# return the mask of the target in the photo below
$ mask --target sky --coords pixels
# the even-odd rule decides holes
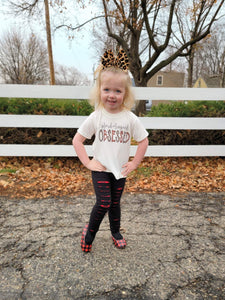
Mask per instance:
[[[52,41],[53,55],[54,63],[76,68],[81,72],[87,75],[90,80],[93,76],[93,71],[97,66],[99,59],[96,55],[95,50],[92,46],[93,41],[91,35],[91,31],[93,24],[89,24],[82,29],[78,32],[74,32],[74,36],[73,40],[69,40],[67,33],[63,29],[58,30],[52,34]],[[20,17],[13,17],[5,14],[5,13],[1,7],[0,12],[0,38],[10,28],[19,28],[23,31],[25,35],[29,35],[30,31],[33,30],[33,32],[39,35],[46,43],[46,35],[44,25],[44,19],[40,21],[33,21],[25,24],[24,20]],[[72,16],[73,20],[73,25],[82,23],[86,21],[95,14],[92,8],[86,8],[85,10],[81,9],[77,10],[77,17]],[[75,9],[67,10],[74,13]],[[53,12],[50,8],[50,15],[52,16]],[[71,18],[68,12],[67,16]],[[51,24],[53,29],[53,21]]]

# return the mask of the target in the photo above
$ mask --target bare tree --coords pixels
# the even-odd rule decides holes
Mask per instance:
[[[43,8],[40,7],[41,4],[43,4],[43,0],[21,0],[13,1],[9,0],[9,3],[12,9],[15,13],[16,14],[25,14],[29,17],[33,17],[36,14],[41,15]],[[50,84],[53,85],[55,84],[55,77],[54,66],[52,49],[51,32],[50,20],[49,9],[49,4],[48,0],[44,0],[45,19],[46,27],[46,33],[48,49],[49,64],[50,74]]]
[[[190,1],[184,0],[169,0],[112,0],[113,1],[102,0],[103,5],[108,36],[117,41],[120,46],[126,51],[130,61],[130,69],[137,86],[146,86],[149,79],[158,71],[169,64],[177,58],[184,56],[191,56],[194,45],[207,36],[210,32],[212,25],[215,21],[224,4],[225,0],[216,1],[210,0],[194,0]],[[185,20],[186,16],[191,16],[189,21],[193,23],[191,35],[182,36],[177,34],[177,28],[184,26],[181,18],[177,18],[179,9],[184,2],[189,4],[186,11],[182,16]],[[177,39],[173,54],[165,58],[166,49],[170,46],[174,46],[174,35]],[[136,110],[136,113],[142,112],[144,108],[144,103],[140,102]],[[120,31],[116,30],[120,25]]]
[[[86,86],[90,85],[90,81],[87,77],[87,76],[78,71],[75,67],[69,67],[62,65],[56,65],[55,71],[56,75],[56,84],[59,85],[71,85],[82,86]]]
[[[221,83],[221,87],[225,87],[225,31],[223,26],[219,26],[213,31],[211,36],[204,42],[200,43],[198,49],[197,47],[195,54],[194,71],[194,77],[195,81],[199,76],[215,76],[220,78]]]
[[[0,70],[2,77],[6,83],[21,84],[30,84],[45,83],[49,75],[48,69],[47,54],[47,50],[42,41],[33,34],[31,34],[26,40],[23,34],[15,31],[10,31],[4,35],[2,39],[0,39]]]
[[[211,36],[212,27],[219,18],[219,11],[223,5],[222,0],[219,4],[215,1],[209,0],[203,0],[199,1],[195,0],[192,0],[192,4],[190,1],[180,1],[175,12],[177,23],[179,27],[178,31],[173,33],[176,40],[176,48],[181,47],[179,46],[188,42],[186,41],[197,39],[195,38],[201,37],[196,43],[192,44],[184,51],[182,55],[186,57],[188,62],[188,86],[192,88],[193,82],[193,78],[195,55],[199,48],[202,48],[202,44],[204,44],[204,40],[209,41],[209,37]],[[213,36],[217,33],[214,31]],[[207,35],[203,34],[207,32]]]

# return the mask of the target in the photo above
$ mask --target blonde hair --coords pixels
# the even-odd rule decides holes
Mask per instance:
[[[101,88],[101,75],[105,72],[111,72],[117,74],[121,74],[125,75],[125,93],[124,100],[122,106],[123,109],[132,110],[130,109],[134,106],[135,100],[134,95],[132,91],[132,84],[131,79],[128,73],[117,67],[112,66],[104,69],[101,69],[98,73],[97,80],[96,78],[95,84],[91,91],[90,96],[90,104],[96,108],[94,109],[98,109],[103,107],[103,105],[101,101],[100,86]]]

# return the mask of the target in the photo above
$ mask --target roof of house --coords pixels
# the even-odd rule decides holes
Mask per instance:
[[[208,88],[217,88],[221,87],[221,76],[219,75],[204,75],[199,77],[202,78],[205,82]]]

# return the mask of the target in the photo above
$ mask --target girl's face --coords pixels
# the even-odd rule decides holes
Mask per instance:
[[[121,111],[122,111],[123,107],[122,106],[124,99],[126,90],[125,83],[126,79],[125,78],[126,74],[120,73],[115,73],[110,71],[106,71],[101,74],[101,82],[100,93],[101,101],[105,109],[110,113],[117,113]]]

